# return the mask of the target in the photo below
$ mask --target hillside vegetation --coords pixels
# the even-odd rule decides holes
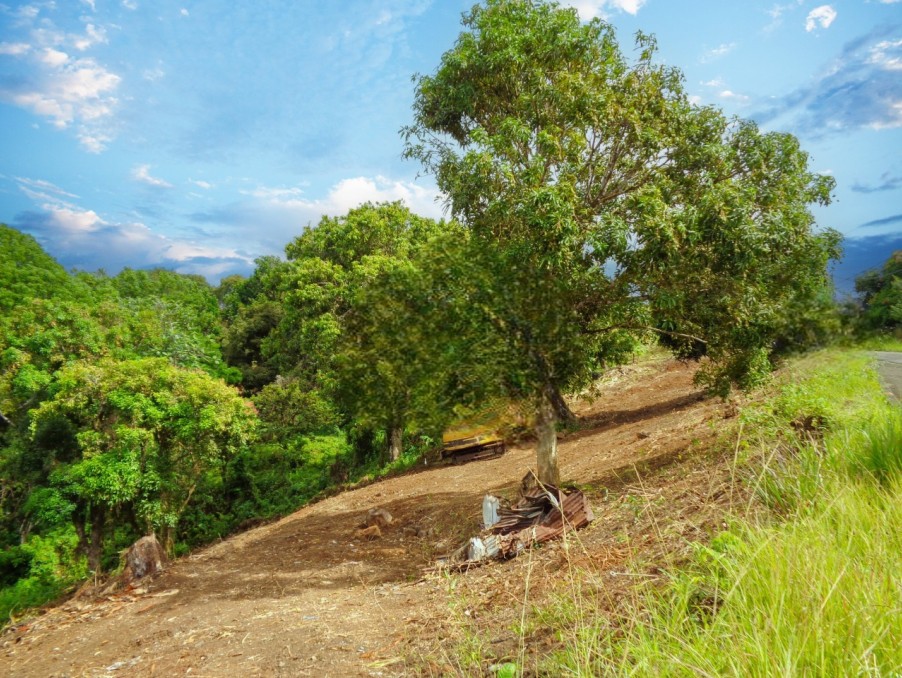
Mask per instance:
[[[786,368],[765,397],[744,407],[735,431],[733,471],[738,496],[748,497],[724,517],[725,529],[708,541],[696,542],[689,562],[668,570],[666,577],[638,590],[632,599],[614,612],[596,608],[588,572],[580,572],[563,602],[534,612],[555,621],[564,647],[543,665],[548,675],[864,675],[893,676],[902,668],[902,590],[902,407],[886,400],[869,357],[833,350],[812,355]]]
[[[606,399],[610,412],[579,418],[575,395],[604,395],[622,368],[649,351],[665,350],[682,361],[681,376],[720,398],[761,387],[788,355],[865,336],[887,345],[902,324],[900,253],[858,280],[859,299],[841,308],[834,303],[826,265],[841,254],[839,234],[816,224],[811,208],[831,201],[834,179],[815,172],[797,139],[692,103],[679,69],[659,62],[653,37],[639,34],[630,58],[609,25],[598,19],[581,23],[576,11],[538,0],[485,0],[463,16],[462,32],[432,74],[416,77],[411,124],[403,130],[404,154],[431,175],[447,200],[449,220],[419,217],[401,203],[366,204],[299,228],[281,257],[261,256],[249,277],[228,276],[215,287],[200,277],[164,270],[67,272],[30,236],[0,224],[0,618],[3,622],[120,569],[121,552],[143,535],[155,535],[173,557],[284,515],[343,486],[413,469],[438,457],[443,432],[501,402],[514,413],[504,433],[535,442],[532,466],[541,482],[583,481],[560,471],[559,440],[649,414],[678,411],[704,395],[687,390],[670,402],[644,402],[631,413]],[[897,628],[888,616],[836,620],[841,604],[866,613],[888,603],[898,564],[887,545],[897,539],[898,412],[872,395],[873,381],[861,358],[835,357],[841,371],[812,367],[765,403],[744,411],[730,479],[753,507],[710,545],[702,545],[688,570],[636,598],[637,607],[582,617],[559,660],[541,656],[584,673],[687,667],[687,672],[779,672],[777,661],[795,671],[833,672],[841,659],[831,644],[854,629],[855,672],[893,665]],[[758,599],[763,590],[803,592],[792,572],[810,572],[817,589],[807,598]],[[873,586],[852,588],[853,577],[866,577],[863,562],[883,563]],[[791,635],[804,616],[824,625]],[[766,625],[774,637],[756,635]]]

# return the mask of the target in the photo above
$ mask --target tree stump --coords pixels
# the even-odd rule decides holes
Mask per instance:
[[[168,559],[162,546],[153,534],[141,538],[132,545],[128,550],[125,557],[126,563],[122,578],[125,583],[148,576],[153,575],[162,570]]]

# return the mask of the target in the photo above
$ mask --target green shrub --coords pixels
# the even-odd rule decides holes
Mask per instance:
[[[14,546],[0,551],[0,589],[14,585],[20,579],[26,576],[29,571],[33,555],[20,546]]]
[[[45,535],[34,535],[18,548],[18,554],[10,557],[21,563],[27,561],[28,568],[19,572],[20,577],[12,584],[0,589],[0,627],[16,615],[45,604],[60,596],[67,588],[76,582],[87,577],[87,568],[84,558],[77,553],[78,538],[71,526],[55,530]]]
[[[12,586],[0,589],[0,627],[11,621],[16,615],[28,610],[39,607],[57,598],[66,587],[60,582],[42,582],[41,580],[29,577],[18,581]]]
[[[852,452],[850,460],[853,470],[870,475],[883,485],[887,486],[902,477],[902,409],[894,408],[882,421],[876,422],[862,432],[857,444],[850,446]]]

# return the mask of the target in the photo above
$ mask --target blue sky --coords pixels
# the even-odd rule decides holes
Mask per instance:
[[[66,266],[115,273],[123,267],[164,266],[204,275],[215,282],[222,274],[250,272],[255,256],[281,252],[288,241],[323,214],[338,215],[364,201],[402,199],[422,215],[442,216],[433,184],[414,163],[402,160],[399,129],[410,121],[414,73],[431,73],[460,31],[460,14],[473,4],[468,0],[268,0],[63,0],[21,3],[0,0],[0,220],[33,235]],[[837,179],[835,204],[816,211],[819,223],[845,233],[850,264],[837,272],[838,285],[848,287],[854,272],[883,258],[902,243],[902,5],[901,0],[577,0],[562,3],[576,8],[584,19],[597,15],[615,24],[623,51],[631,52],[637,29],[657,35],[661,59],[684,70],[688,92],[698,101],[759,122],[764,129],[794,132],[811,155],[812,168]]]

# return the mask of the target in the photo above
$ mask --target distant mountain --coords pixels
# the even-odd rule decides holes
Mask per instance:
[[[849,236],[843,243],[843,258],[831,267],[831,271],[838,296],[855,295],[854,285],[855,278],[865,271],[882,266],[892,252],[902,249],[902,233],[869,236],[853,238]]]

